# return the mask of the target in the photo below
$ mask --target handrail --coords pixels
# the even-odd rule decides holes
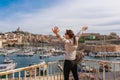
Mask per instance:
[[[26,67],[14,69],[15,70],[4,71],[6,72],[0,72],[0,76],[5,76],[5,79],[7,80],[9,79],[9,74],[10,76],[12,73],[12,77],[10,77],[10,78],[14,79],[18,78],[16,79],[20,80],[20,78],[25,78],[22,80],[30,80],[30,79],[32,80],[32,78],[35,78],[35,80],[45,79],[50,80],[48,79],[57,80],[63,80],[63,71],[59,68],[61,67],[57,65],[60,64],[62,68],[64,60],[59,60],[61,61],[49,62],[46,64],[38,64]],[[108,61],[99,60],[85,59],[83,62],[87,65],[84,65],[84,68],[79,68],[81,69],[83,69],[79,71],[80,77],[80,78],[85,77],[86,79],[87,80],[87,78],[89,78],[88,80],[92,80],[90,79],[94,78],[94,80],[101,80],[99,79],[106,80],[118,80],[118,78],[120,78],[118,75],[119,73],[120,75],[120,62]],[[42,75],[39,71],[37,74],[37,70],[43,69],[43,67],[45,67],[46,65],[46,74],[44,71]],[[29,77],[26,77],[27,73],[28,71],[29,73]],[[17,78],[16,76],[15,77],[16,73],[18,73]],[[22,75],[21,71],[22,72],[24,73],[23,77]],[[106,66],[107,64],[107,68]]]

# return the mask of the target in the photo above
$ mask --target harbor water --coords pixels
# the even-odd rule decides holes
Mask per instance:
[[[6,57],[7,57],[14,60],[16,63],[17,61],[17,68],[26,67],[30,65],[28,64],[36,63],[34,64],[38,64],[41,59],[39,56],[39,52],[38,54],[34,54],[33,56],[17,56],[17,54],[15,53],[13,54],[11,54],[7,56],[2,56],[1,54],[0,59],[0,65]],[[64,59],[64,55],[59,55],[55,56],[50,56],[46,58],[43,58],[43,60],[45,60],[47,62],[53,62],[59,60],[63,60]],[[120,60],[117,60],[115,59],[120,57],[106,57],[98,58],[86,56],[85,55],[84,59],[89,59],[100,60],[113,61],[120,61]]]
[[[40,56],[39,58],[39,54],[35,54],[32,56],[17,56],[17,54],[15,53],[13,54],[11,54],[7,56],[0,56],[0,65],[6,57],[7,57],[14,60],[16,63],[17,61],[17,68],[26,67],[30,65],[28,64],[36,63],[34,64],[38,64],[41,59]],[[51,62],[59,60],[64,59],[64,55],[60,55],[58,56],[52,56],[45,58],[44,58],[41,60],[45,60],[47,62]]]

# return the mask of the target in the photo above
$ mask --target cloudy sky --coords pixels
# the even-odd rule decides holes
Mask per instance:
[[[88,26],[89,29],[85,32],[91,32],[104,34],[108,34],[111,32],[115,32],[120,35],[120,0],[0,0],[0,32],[3,32],[14,31],[19,27],[24,31],[33,32],[31,33],[40,34],[53,34],[51,29],[55,26],[59,26],[61,33],[64,33],[66,29],[72,29],[76,32],[78,32],[81,28],[83,26]]]

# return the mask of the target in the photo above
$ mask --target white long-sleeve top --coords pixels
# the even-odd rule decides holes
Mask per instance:
[[[60,36],[60,40],[62,40],[65,44],[65,51],[66,49],[65,56],[65,60],[75,60],[76,56],[76,50],[78,46],[79,45],[74,45],[73,43],[73,39],[65,39],[64,37]],[[76,38],[77,43],[78,41],[78,40],[82,33],[82,31],[78,32],[80,33],[77,33]]]

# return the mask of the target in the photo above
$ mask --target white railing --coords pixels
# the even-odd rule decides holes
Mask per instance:
[[[16,69],[3,72],[0,72],[0,80],[64,80],[63,77],[63,73],[62,69],[63,63],[65,61],[58,61],[54,62],[49,62],[46,64],[42,64],[44,65],[39,64],[27,67],[20,68]],[[79,68],[78,69],[79,73],[78,73],[80,80],[120,80],[120,62],[105,61],[99,60],[94,60],[88,59],[90,60],[84,60],[84,63],[82,63],[82,66],[80,66],[78,65]],[[72,74],[70,74],[70,78],[73,79]]]

